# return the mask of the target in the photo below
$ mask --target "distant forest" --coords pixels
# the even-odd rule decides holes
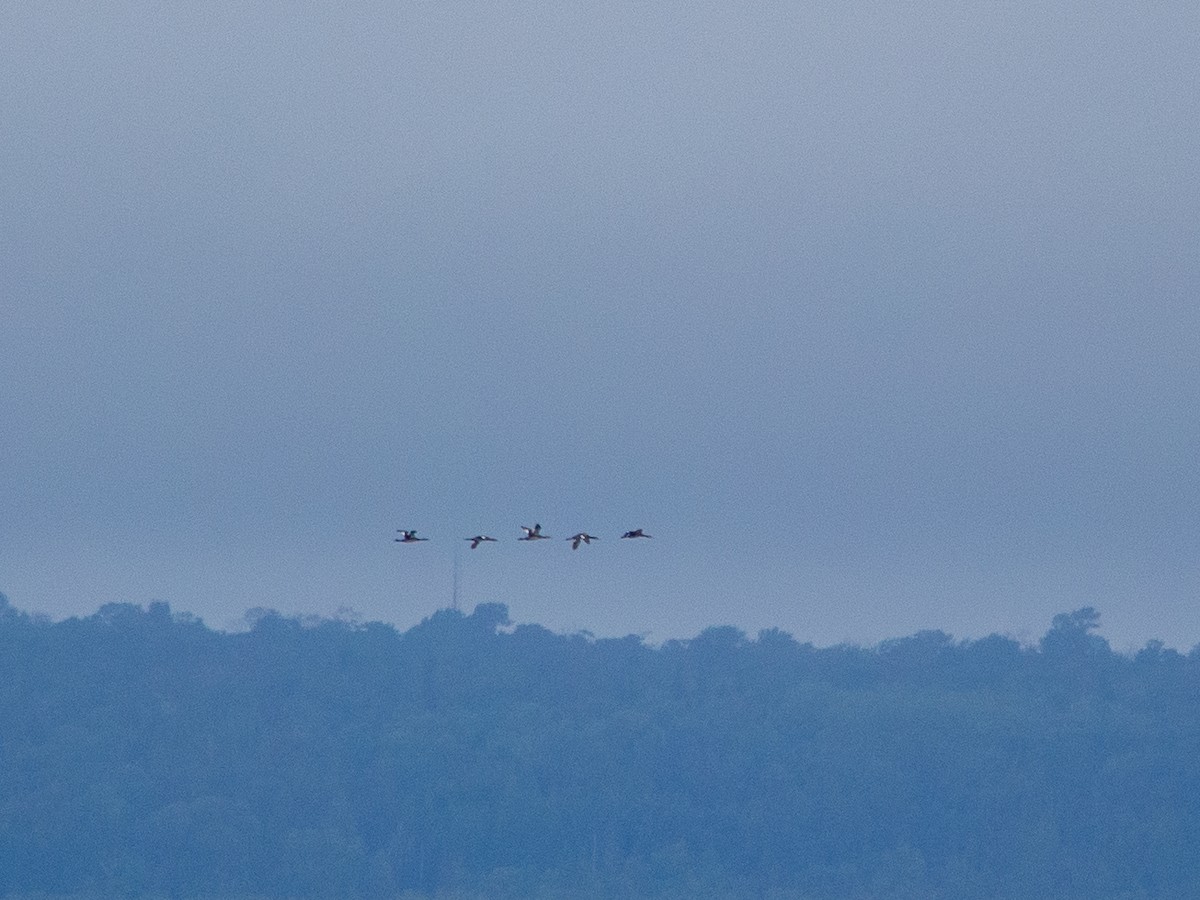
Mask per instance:
[[[935,630],[866,647],[817,648],[776,629],[749,636],[732,627],[712,627],[692,639],[648,647],[639,638],[601,639],[509,623],[506,606],[484,603],[469,615],[444,609],[404,633],[386,624],[295,618],[257,609],[244,633],[223,633],[162,603],[106,605],[92,616],[55,622],[18,611],[0,596],[0,897],[333,898],[443,897],[881,898],[1200,898],[1200,651],[1182,654],[1153,641],[1134,655],[1115,654],[1097,633],[1098,614],[1089,608],[1057,615],[1036,647],[998,636],[962,642]]]

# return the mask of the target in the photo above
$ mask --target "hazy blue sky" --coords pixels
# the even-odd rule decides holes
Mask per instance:
[[[1200,13],[1195,1],[1101,2],[362,2],[345,9],[298,2],[26,4],[0,0],[0,588],[15,606],[65,616],[108,602],[164,600],[224,627],[253,605],[329,615],[343,605],[407,627],[450,599],[452,556],[460,548],[462,602],[505,601],[515,620],[663,640],[719,623],[782,628],[813,642],[872,641],[925,628],[1038,637],[1056,612],[1094,604],[1120,650],[1156,636],[1183,648],[1200,642]],[[538,520],[556,541],[518,545],[518,526]],[[582,527],[604,539],[573,554],[561,538]],[[460,539],[482,530],[506,540],[470,553]],[[429,544],[393,545],[397,527],[418,528]],[[654,541],[615,540],[640,525]]]

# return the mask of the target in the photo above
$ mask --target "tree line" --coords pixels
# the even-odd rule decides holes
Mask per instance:
[[[54,622],[15,610],[0,594],[0,897],[446,897],[1147,898],[1200,896],[1200,652],[1180,653],[1153,641],[1136,654],[1116,654],[1096,632],[1099,615],[1090,607],[1057,616],[1036,647],[996,635],[964,642],[934,630],[869,646],[814,647],[776,629],[749,636],[733,627],[711,627],[693,639],[649,646],[637,637],[602,639],[510,623],[503,604],[480,604],[470,615],[444,609],[403,633],[386,624],[292,617],[257,609],[247,632],[221,633],[163,603],[106,605],[90,616]]]

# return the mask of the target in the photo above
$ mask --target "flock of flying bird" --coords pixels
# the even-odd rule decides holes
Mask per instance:
[[[551,536],[542,533],[540,523],[535,523],[534,527],[520,526],[525,535],[517,540],[530,541],[547,539]],[[416,530],[408,530],[398,529],[399,537],[395,538],[393,542],[408,543],[427,541],[428,538],[418,537]],[[581,544],[590,544],[591,541],[601,539],[585,532],[579,532],[565,539],[572,542],[572,549],[577,550]],[[483,542],[498,542],[495,538],[481,534],[463,539],[470,542],[470,549],[477,549]],[[627,531],[621,535],[622,539],[650,538],[653,536],[645,533],[642,528]]]

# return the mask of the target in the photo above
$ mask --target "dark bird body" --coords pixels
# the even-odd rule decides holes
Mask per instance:
[[[566,539],[567,540],[572,542],[572,549],[577,550],[581,543],[589,544],[593,540],[599,540],[599,538],[590,535],[584,532],[580,532]]]

